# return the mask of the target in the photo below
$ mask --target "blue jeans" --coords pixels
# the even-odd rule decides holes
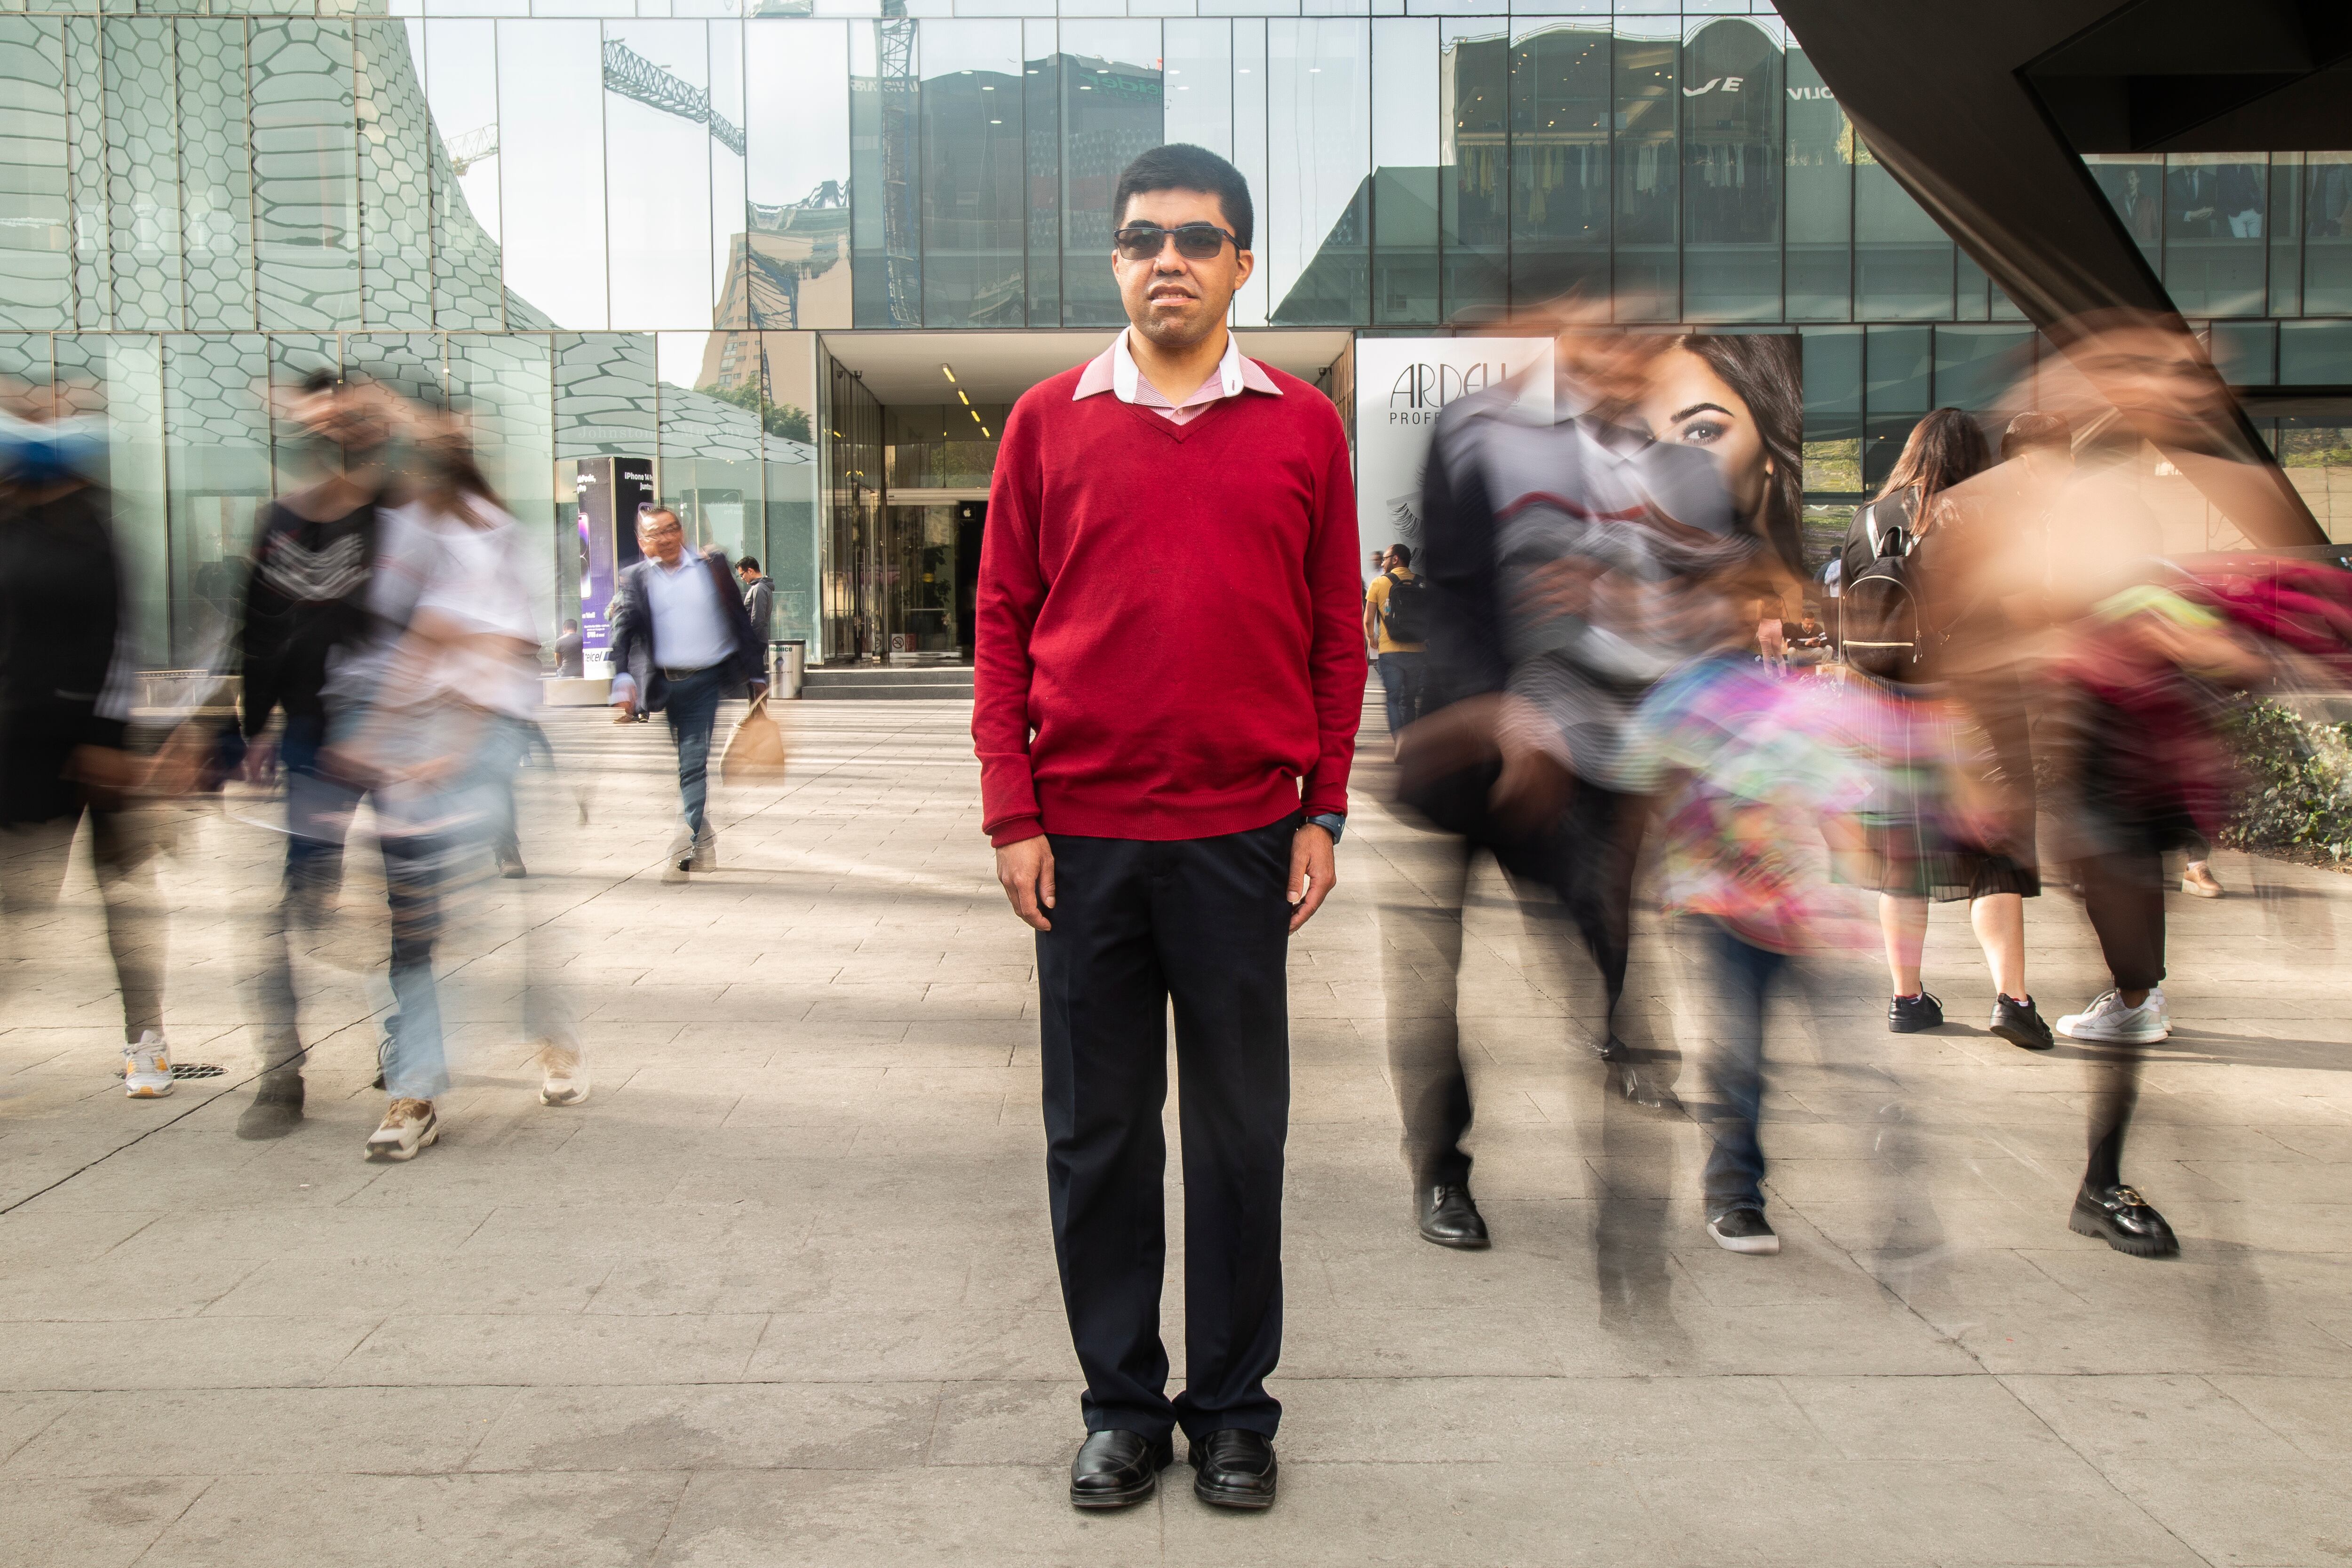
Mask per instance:
[[[1384,689],[1386,718],[1390,732],[1394,735],[1420,716],[1426,679],[1426,653],[1416,651],[1382,651],[1376,661]]]
[[[445,890],[454,873],[462,874],[512,827],[514,774],[532,742],[532,726],[512,718],[483,715],[446,729],[427,719],[406,743],[425,755],[453,748],[465,759],[456,773],[413,794],[379,792],[375,798],[384,859],[392,938],[389,977],[397,1009],[383,1054],[384,1083],[390,1097],[436,1100],[449,1089],[443,1029],[434,970],[435,948],[445,923]]]
[[[1705,1055],[1705,1080],[1709,1102],[1703,1110],[1711,1142],[1704,1171],[1703,1186],[1706,1215],[1713,1222],[1738,1208],[1763,1209],[1760,1184],[1766,1170],[1757,1129],[1762,1089],[1762,1027],[1769,988],[1789,962],[1786,955],[1746,942],[1717,921],[1697,919],[1686,928],[1688,937],[1705,945],[1706,963],[1703,969],[1717,992],[1716,1032]]]
[[[677,752],[679,785],[683,816],[689,831],[698,837],[705,825],[708,790],[707,776],[711,739],[719,702],[727,693],[722,667],[712,666],[669,684],[664,709]]]

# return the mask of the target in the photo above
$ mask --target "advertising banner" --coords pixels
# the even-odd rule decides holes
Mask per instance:
[[[600,679],[613,675],[610,653],[610,610],[618,571],[640,558],[635,531],[637,513],[653,501],[652,466],[649,458],[602,458],[576,461],[575,489],[583,675]]]
[[[1356,371],[1359,528],[1366,551],[1401,542],[1417,549],[1421,542],[1420,494],[1422,469],[1437,415],[1448,403],[1534,369],[1521,394],[1539,417],[1550,417],[1553,344],[1550,338],[1362,338],[1355,342]]]

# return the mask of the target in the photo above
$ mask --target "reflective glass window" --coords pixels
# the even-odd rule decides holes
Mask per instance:
[[[2033,359],[2033,329],[2026,326],[1937,326],[1934,331],[1933,405],[1979,412],[1999,409],[2013,402],[2012,395],[2022,389],[2030,393]]]
[[[1438,239],[1442,121],[1439,25],[1435,19],[1391,17],[1372,22],[1372,132],[1374,252],[1370,321],[1385,324],[1432,324],[1439,319]]]
[[[603,37],[603,110],[612,325],[627,328],[707,327],[712,321],[711,195],[713,158],[741,163],[742,129],[722,117],[714,120],[709,92],[708,30],[703,21],[607,22]]]
[[[697,388],[716,384],[715,351],[728,333],[659,333],[656,354],[659,374],[657,495],[678,513],[691,546],[721,549],[732,559],[762,553],[761,460],[765,440],[762,412],[754,400],[740,401]]]
[[[921,321],[918,68],[918,30],[913,21],[895,19],[852,26],[851,38],[851,100],[855,321],[861,326],[916,326]]]
[[[812,425],[819,401],[815,387],[815,334],[771,332],[761,336],[761,378],[773,410],[765,447],[765,539],[762,565],[774,584],[772,637],[809,640],[811,658],[821,655],[816,611],[819,560],[818,468]]]
[[[1027,222],[1024,176],[1022,37],[1019,21],[932,21],[924,25],[921,92],[924,285],[923,321],[936,327],[1019,327],[1026,318],[1024,266]]]
[[[1169,142],[1198,145],[1230,159],[1234,156],[1234,90],[1233,24],[1225,18],[1171,18],[1163,23],[1166,71],[1165,134]]]
[[[270,328],[328,329],[360,325],[360,184],[355,126],[354,56],[351,24],[295,17],[252,22],[248,57],[255,243],[260,321]]]
[[[608,319],[602,35],[595,22],[570,20],[499,21],[497,128],[501,217],[499,231],[509,295],[541,321],[573,330],[602,328]]]
[[[501,280],[499,26],[490,20],[434,20],[424,22],[425,92],[432,121],[432,226],[436,323],[446,328],[495,330],[505,324]],[[514,326],[547,323],[516,321]]]
[[[1509,105],[1509,52],[1507,34],[1500,24],[1486,20],[1445,20],[1441,57],[1441,110],[1444,133],[1441,202],[1443,310],[1449,321],[1491,317],[1508,302],[1509,194],[1507,133]]]
[[[744,27],[740,22],[721,20],[706,25],[713,136],[709,153],[710,160],[709,242],[711,325],[730,323],[726,302],[737,237],[746,232],[746,197],[750,154],[744,68]],[[728,136],[718,133],[722,127],[732,131]]]
[[[1369,24],[1360,19],[1275,19],[1268,21],[1270,179],[1258,202],[1258,264],[1267,270],[1272,321],[1277,324],[1351,324],[1365,319],[1368,308],[1370,248],[1370,51]]]
[[[1680,98],[1677,87],[1678,47],[1670,24],[1627,18],[1619,22],[1613,58],[1614,220],[1612,225],[1613,309],[1618,320],[1678,320],[1680,312],[1678,122]]]
[[[1611,37],[1605,28],[1551,22],[1522,31],[1514,45],[1510,62],[1511,294],[1518,304],[1539,302],[1577,289],[1597,297],[1609,289],[1610,124],[1612,113]]]
[[[0,163],[11,172],[0,192],[0,324],[12,328],[51,328],[71,326],[71,252],[67,242],[69,223],[63,29],[54,19],[0,16]]]
[[[848,326],[853,321],[849,266],[850,217],[849,28],[859,26],[835,20],[760,20],[744,24],[747,139],[744,184],[747,205],[742,234],[730,240],[719,313],[723,324],[759,330]]]
[[[1234,162],[1256,198],[1268,189],[1269,114],[1266,24],[1263,19],[1244,17],[1233,22],[1234,59]],[[1236,295],[1233,310],[1234,325],[1265,325],[1270,307],[1267,275],[1261,267]]]
[[[169,537],[172,663],[184,667],[213,658],[229,624],[257,511],[271,494],[271,428],[259,392],[269,381],[268,340],[256,333],[165,336],[162,341],[164,463]]]
[[[1864,332],[1861,327],[1805,328],[1801,333],[1804,415],[1804,487],[1807,492],[1850,496],[1861,493]]]
[[[181,223],[184,258],[185,325],[195,330],[252,329],[257,321],[251,247],[253,237],[250,165],[237,128],[246,117],[247,24],[241,19],[188,19],[176,24]],[[411,248],[389,269],[415,267],[430,251],[412,226],[401,237]],[[388,207],[420,196],[420,186],[386,194]],[[409,313],[407,324],[428,324],[429,311]],[[415,146],[425,146],[420,115]],[[404,205],[403,211],[421,216],[421,208]]]
[[[2164,158],[2158,154],[2086,154],[2084,160],[2099,189],[2154,271],[2160,269],[2164,224]]]
[[[2179,309],[2192,315],[2258,315],[2265,306],[2265,260],[2264,223],[2268,204],[2268,162],[2224,154],[2192,153],[2169,156],[2166,172],[2166,221],[2163,275],[2167,289]]]
[[[431,141],[422,77],[423,23],[376,17],[354,21],[355,85],[362,184],[361,238],[363,318],[368,325],[421,329],[433,326],[429,185]]]
[[[2311,314],[2352,314],[2352,153],[2314,153],[2307,154],[2303,219],[2305,235],[2303,310]]]
[[[553,445],[557,461],[606,456],[652,458],[656,452],[656,337],[650,333],[557,334],[553,340]]]
[[[103,414],[107,441],[105,468],[117,547],[125,559],[140,661],[147,668],[167,668],[182,662],[173,656],[169,513],[165,487],[161,339],[152,334],[60,334],[54,339],[55,374],[65,405]],[[221,598],[190,604],[182,627],[186,646],[199,649],[218,647],[226,626],[235,583],[219,584]],[[224,574],[212,573],[205,580],[209,588]]]
[[[1859,145],[1855,171],[1854,253],[1856,274],[1856,315],[1868,320],[1948,319],[1954,308],[1954,247],[1938,226],[1869,153],[1866,145]]]
[[[2305,173],[2303,153],[2273,153],[2270,170],[2270,206],[2267,227],[2269,255],[2268,310],[2273,316],[2299,315],[2302,306],[2302,253],[2304,235],[2303,215]]]
[[[1026,279],[1028,321],[1036,327],[1060,323],[1061,233],[1061,64],[1057,50],[1055,23],[1050,19],[1024,21],[1023,87],[1024,139],[1024,176],[1027,199]]]
[[[1786,312],[1791,321],[1844,321],[1852,315],[1851,256],[1853,139],[1852,128],[1802,48],[1791,45],[1786,55]]]
[[[1138,154],[1164,142],[1160,26],[1157,21],[1064,21],[1058,26],[1064,88],[1062,103],[1063,321],[1072,326],[1121,325],[1125,321],[1110,264],[1111,198],[1118,174]]]
[[[1682,86],[1684,244],[1683,314],[1689,321],[1768,321],[1780,318],[1781,113],[1783,105],[1780,41],[1750,19],[1725,18],[1700,26],[1685,47]]]
[[[172,329],[182,325],[180,205],[176,189],[176,91],[173,26],[167,20],[110,16],[103,23],[103,124],[112,325],[122,330]],[[275,127],[281,89],[266,112],[257,98],[252,126],[257,175],[266,121]],[[330,229],[311,231],[322,243]]]

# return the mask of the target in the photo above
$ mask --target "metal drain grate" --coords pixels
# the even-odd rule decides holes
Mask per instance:
[[[174,1063],[171,1071],[174,1079],[192,1079],[214,1078],[223,1076],[226,1070],[223,1067],[215,1065],[184,1063]]]

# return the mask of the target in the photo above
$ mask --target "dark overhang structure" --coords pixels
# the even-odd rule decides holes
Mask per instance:
[[[2312,151],[2352,148],[2352,0],[1775,0],[1779,9],[1874,155],[2063,352],[2080,344],[2087,323],[2123,310],[2175,316],[2173,302],[2082,163],[2082,153]],[[2239,405],[2212,376],[2215,404],[2231,411],[2202,454],[2163,447],[2223,514],[2262,544],[2323,544],[2326,538]]]

